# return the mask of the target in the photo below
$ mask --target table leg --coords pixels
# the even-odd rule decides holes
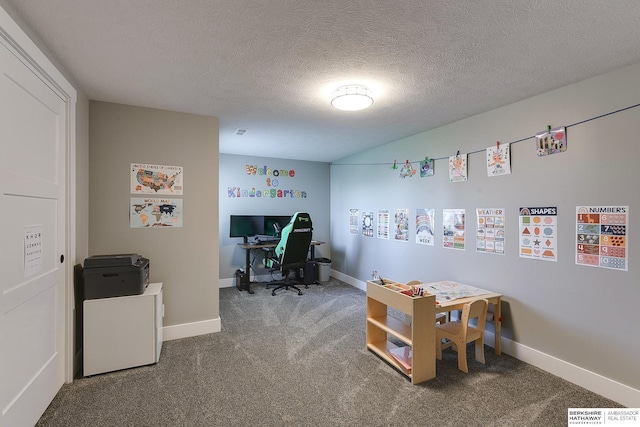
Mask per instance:
[[[255,292],[251,289],[250,270],[250,253],[251,249],[246,248],[248,249],[245,249],[246,254],[245,267],[245,271],[247,275],[247,289],[246,289],[249,294],[253,294]]]
[[[494,303],[494,324],[495,334],[494,332],[495,340],[495,352],[497,355],[501,355],[501,325],[502,321],[501,310],[501,299],[499,296],[496,303]]]

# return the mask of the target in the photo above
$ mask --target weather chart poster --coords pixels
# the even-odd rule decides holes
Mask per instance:
[[[505,229],[505,212],[501,207],[496,209],[476,209],[477,222],[476,245],[476,251],[480,252],[504,255]]]
[[[519,237],[520,257],[541,260],[557,262],[557,207],[521,207],[519,210]]]
[[[628,206],[578,206],[576,210],[576,264],[604,268],[628,271],[628,218],[629,210]]]

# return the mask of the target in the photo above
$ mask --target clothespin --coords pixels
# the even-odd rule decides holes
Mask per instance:
[[[551,132],[551,125],[548,125],[547,128],[547,132],[550,136]]]
[[[430,160],[429,157],[425,157],[425,162],[428,163],[429,163]]]
[[[396,169],[397,169],[396,161],[395,159],[391,168],[395,170]]]
[[[500,145],[499,141],[496,141],[496,149],[499,149],[499,145]]]
[[[459,156],[460,155],[460,151],[458,150],[456,154],[456,156]]]
[[[407,158],[405,165],[405,166],[409,167],[410,165],[409,161]]]

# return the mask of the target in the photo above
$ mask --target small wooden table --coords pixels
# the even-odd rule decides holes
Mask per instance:
[[[478,299],[486,299],[493,305],[494,323],[495,331],[494,335],[495,343],[494,347],[496,355],[501,355],[501,300],[502,294],[497,293],[486,290],[465,285],[452,281],[443,281],[439,282],[433,282],[420,285],[425,287],[425,292],[434,293],[436,296],[436,313],[442,313],[457,310],[462,310],[465,304]],[[476,291],[475,293],[482,292],[476,295],[469,296],[453,299],[439,298],[439,292],[458,286],[463,289],[472,289]],[[438,291],[433,292],[434,288]]]

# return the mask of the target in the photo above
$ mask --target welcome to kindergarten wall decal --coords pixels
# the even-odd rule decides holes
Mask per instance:
[[[265,166],[259,167],[256,165],[246,165],[246,174],[251,176],[264,177],[266,188],[256,189],[256,187],[246,188],[228,186],[228,198],[263,198],[267,199],[294,198],[307,198],[307,192],[303,190],[287,188],[281,188],[289,184],[286,180],[295,178],[295,171],[292,169],[272,169]]]

